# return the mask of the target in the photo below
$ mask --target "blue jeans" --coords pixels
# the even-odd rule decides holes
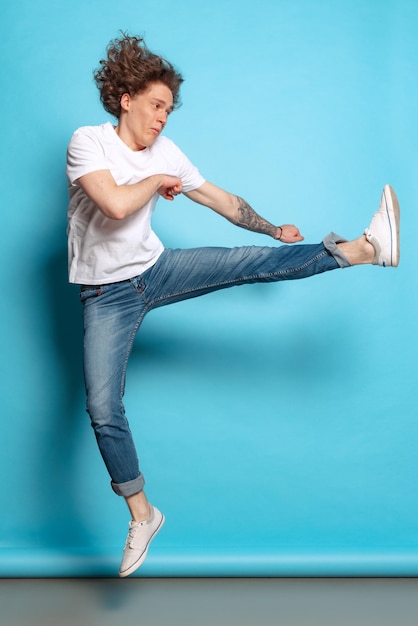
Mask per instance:
[[[180,250],[166,249],[155,264],[142,275],[121,282],[97,286],[82,285],[80,295],[84,313],[84,368],[88,411],[100,451],[111,478],[111,486],[118,495],[129,496],[143,489],[144,479],[140,470],[135,446],[124,410],[123,399],[127,364],[135,336],[146,313],[152,309],[228,287],[249,283],[300,279],[350,264],[336,244],[345,240],[331,232],[321,244],[271,247],[203,248]]]

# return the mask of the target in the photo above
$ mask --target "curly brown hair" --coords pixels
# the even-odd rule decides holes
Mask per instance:
[[[146,45],[143,38],[122,33],[122,37],[111,41],[107,48],[107,58],[100,60],[100,66],[94,73],[94,78],[100,93],[100,98],[105,110],[119,119],[121,111],[120,101],[123,94],[128,93],[131,97],[144,92],[151,83],[160,82],[164,84],[171,90],[173,97],[173,108],[180,106],[179,93],[183,78],[169,61],[151,52]]]

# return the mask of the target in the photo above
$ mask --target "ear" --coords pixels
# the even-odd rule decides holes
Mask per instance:
[[[120,103],[122,110],[127,111],[128,111],[130,106],[131,100],[131,96],[127,93],[125,93],[121,96]]]

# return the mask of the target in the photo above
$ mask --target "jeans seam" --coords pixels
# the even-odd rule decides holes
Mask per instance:
[[[141,314],[138,318],[135,324],[128,344],[123,363],[122,372],[121,384],[120,389],[120,398],[121,408],[123,408],[123,404],[122,399],[124,394],[124,390],[127,368],[127,367],[134,342],[139,328],[146,314],[149,310],[148,306]]]
[[[124,408],[123,399],[125,389],[125,385],[127,369],[129,359],[136,336],[139,328],[146,314],[149,310],[149,307],[147,306],[138,318],[133,328],[130,339],[128,344],[123,363],[122,370],[121,380],[119,392],[119,402],[121,415],[123,414],[128,425],[129,430],[130,428],[129,423],[126,417]],[[134,446],[134,450],[137,464],[139,468],[139,458],[137,453],[136,446]],[[139,478],[142,472],[140,472],[137,478]],[[117,484],[125,484],[123,483],[114,483]]]
[[[169,298],[179,296],[187,293],[191,293],[202,290],[223,285],[233,285],[234,283],[238,284],[250,280],[288,274],[292,274],[304,270],[315,262],[324,257],[330,256],[326,249],[302,265],[294,268],[261,274],[255,274],[242,277],[199,286],[200,287],[186,289],[182,291],[174,292],[155,298],[150,301],[146,300],[143,293],[139,294],[147,305],[147,309],[144,313],[144,315],[151,309],[153,304],[157,303]]]

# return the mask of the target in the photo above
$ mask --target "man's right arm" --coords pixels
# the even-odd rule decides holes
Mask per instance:
[[[103,213],[107,217],[111,219],[120,220],[142,209],[156,193],[168,200],[173,200],[182,190],[182,184],[180,179],[173,176],[162,174],[153,175],[137,183],[129,185],[118,185],[109,170],[99,170],[81,176],[77,181],[81,188]]]

